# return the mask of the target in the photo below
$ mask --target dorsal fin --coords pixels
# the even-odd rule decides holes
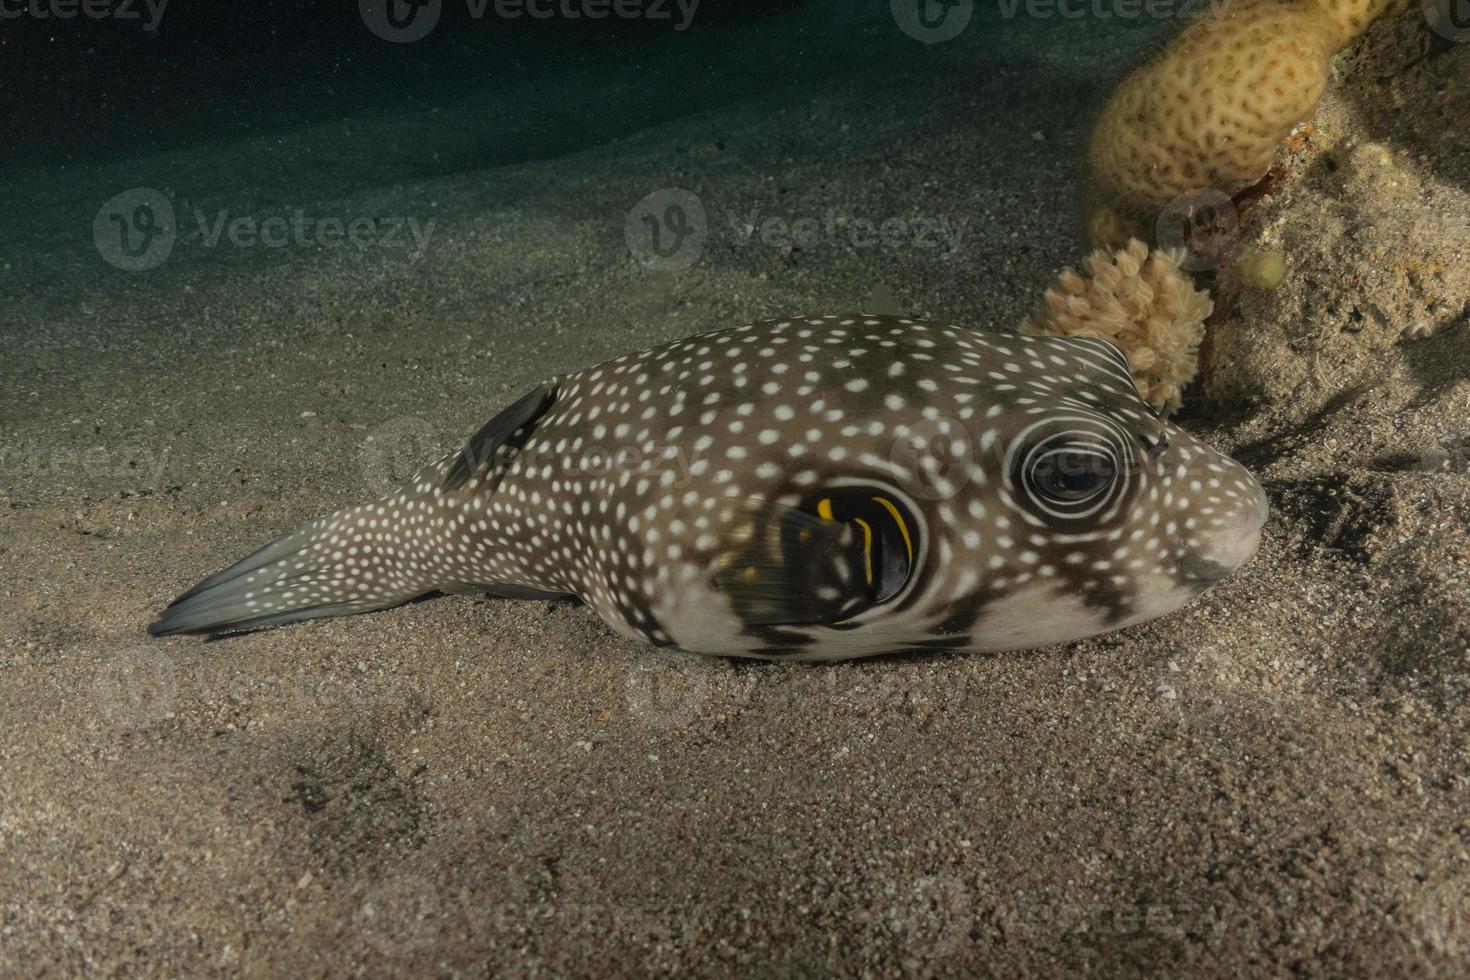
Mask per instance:
[[[548,383],[542,383],[496,415],[471,437],[451,463],[441,485],[443,491],[453,491],[464,485],[474,473],[519,431],[531,425],[544,414],[555,400],[556,388]]]

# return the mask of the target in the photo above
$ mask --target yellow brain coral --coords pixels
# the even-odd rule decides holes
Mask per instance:
[[[1088,150],[1091,173],[1089,232],[1096,242],[1116,242],[1127,225],[1112,209],[1133,214],[1154,214],[1180,195],[1209,188],[1229,194],[1253,184],[1267,173],[1281,139],[1313,111],[1328,79],[1331,56],[1364,30],[1376,17],[1405,10],[1410,0],[1221,0],[1194,17],[1159,53],[1128,76],[1109,99],[1095,125]]]
[[[1338,34],[1335,50],[1339,50],[1360,35],[1378,18],[1402,13],[1410,7],[1410,0],[1316,0],[1317,4],[1337,26]]]
[[[1060,276],[1058,285],[1044,294],[1045,311],[1022,325],[1023,334],[1102,337],[1116,343],[1127,355],[1140,395],[1155,408],[1176,407],[1181,403],[1181,391],[1197,374],[1199,347],[1204,335],[1203,322],[1214,309],[1208,293],[1197,290],[1178,264],[1178,258],[1134,239],[1119,252],[1095,251],[1084,261],[1085,276],[1067,268]]]

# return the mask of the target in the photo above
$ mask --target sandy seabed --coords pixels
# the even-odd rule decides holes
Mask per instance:
[[[1275,509],[1259,556],[1239,574],[1169,618],[1080,643],[1002,656],[904,656],[836,666],[765,665],[662,654],[618,638],[579,605],[457,597],[216,642],[147,639],[143,627],[177,591],[306,519],[380,493],[543,377],[660,341],[771,314],[854,311],[880,286],[907,312],[991,328],[1017,324],[1059,266],[1077,261],[1074,166],[1088,105],[1118,71],[1116,52],[1077,25],[1011,25],[1031,38],[933,71],[895,59],[867,72],[808,76],[569,155],[326,192],[318,168],[329,146],[344,166],[415,134],[393,117],[115,165],[77,192],[56,230],[7,253],[0,555],[0,974],[251,975],[737,975],[1456,976],[1470,970],[1466,669],[1470,648],[1470,386],[1463,321],[1382,355],[1384,376],[1296,412],[1196,403],[1185,424],[1260,472]],[[433,229],[422,248],[208,245],[194,211],[207,215],[405,219]],[[168,262],[136,276],[107,267],[92,244],[92,215],[111,193],[169,182],[179,234]],[[624,217],[648,193],[689,189],[708,211],[708,241],[688,269],[651,270],[629,254]],[[887,243],[850,233],[853,219],[905,222]],[[797,245],[770,228],[812,217],[824,233]],[[1289,276],[1286,291],[1391,288]],[[1447,190],[1437,213],[1459,228],[1470,212]],[[246,190],[213,190],[245,170],[259,176]]]

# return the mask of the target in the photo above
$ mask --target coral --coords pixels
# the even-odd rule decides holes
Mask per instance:
[[[1358,68],[1327,90],[1314,113],[1320,127],[1335,138],[1321,153],[1320,164],[1288,172],[1234,245],[1234,259],[1210,287],[1217,303],[1197,384],[1201,396],[1239,408],[1254,407],[1273,424],[1315,424],[1323,412],[1374,413],[1411,427],[1447,411],[1463,433],[1470,403],[1470,184],[1470,142],[1464,138],[1463,120],[1470,118],[1470,89],[1458,82],[1470,76],[1470,44],[1431,45],[1433,28],[1408,16],[1387,30],[1372,30],[1349,53]],[[1274,289],[1261,289],[1252,257],[1274,252],[1287,256],[1284,276]]]
[[[1234,282],[1244,288],[1268,290],[1277,288],[1285,278],[1286,264],[1284,253],[1274,249],[1252,249],[1244,249],[1236,258],[1230,270]]]
[[[1119,227],[1135,227],[1182,195],[1211,188],[1231,195],[1266,176],[1281,141],[1314,110],[1329,78],[1332,56],[1380,16],[1405,10],[1409,0],[1219,0],[1190,21],[1160,52],[1125,78],[1106,104],[1095,125],[1089,147],[1088,233],[1097,244],[1117,244]]]
[[[1410,0],[1317,0],[1317,4],[1338,29],[1335,50],[1339,50],[1358,37],[1375,21],[1381,17],[1401,13],[1409,8]]]
[[[1140,395],[1155,408],[1179,407],[1182,389],[1194,378],[1198,368],[1198,352],[1204,333],[1203,322],[1214,309],[1208,293],[1197,290],[1179,266],[1179,257],[1160,250],[1149,251],[1148,245],[1136,239],[1114,253],[1097,249],[1084,262],[1085,275],[1064,269],[1057,286],[1045,291],[1045,311],[1022,325],[1021,332],[1034,335],[1098,336],[1116,343],[1128,358]]]

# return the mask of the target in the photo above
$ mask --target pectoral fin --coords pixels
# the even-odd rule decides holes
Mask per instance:
[[[835,625],[897,594],[908,580],[914,567],[917,526],[905,508],[868,488],[844,488],[818,493],[796,508],[765,502],[747,502],[726,508],[714,584],[740,619],[749,626]]]

